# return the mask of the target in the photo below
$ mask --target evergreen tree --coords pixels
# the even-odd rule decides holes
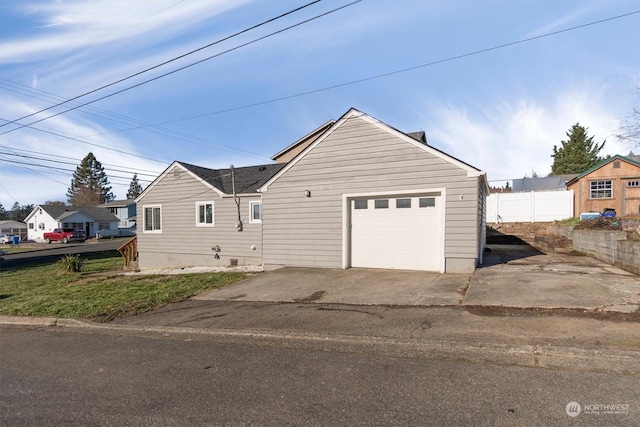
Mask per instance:
[[[593,142],[593,136],[588,136],[587,131],[588,129],[577,123],[566,133],[568,140],[562,142],[562,146],[559,148],[554,145],[553,152],[551,156],[554,160],[552,166],[552,174],[556,175],[569,174],[578,174],[583,172],[594,166],[604,159],[598,155],[603,148],[606,141],[604,141],[600,144]]]
[[[143,189],[138,180],[137,173],[134,173],[134,175],[130,184],[130,186],[127,192],[126,198],[129,199],[134,199],[136,198],[142,193]]]
[[[33,210],[35,206],[31,204],[22,206],[17,202],[15,202],[12,207],[10,211],[5,212],[4,219],[7,219],[20,222],[23,222],[26,218]]]
[[[1,203],[0,204],[0,220],[4,220],[8,219],[8,216],[7,212]]]
[[[74,173],[73,178],[67,192],[68,203],[72,206],[94,206],[114,200],[115,196],[111,191],[112,187],[109,185],[109,181],[103,167],[93,154],[89,153],[81,162]]]

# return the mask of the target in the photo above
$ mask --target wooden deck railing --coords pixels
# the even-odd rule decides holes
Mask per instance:
[[[134,236],[118,248],[119,253],[121,254],[124,259],[125,264],[125,268],[130,267],[137,265],[138,254],[137,245],[137,238],[138,237]]]

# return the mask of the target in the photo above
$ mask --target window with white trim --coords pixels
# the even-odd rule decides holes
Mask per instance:
[[[196,226],[201,227],[210,227],[215,225],[214,216],[214,201],[208,201],[206,202],[196,202]]]
[[[261,202],[250,202],[249,207],[250,205],[250,223],[261,223],[262,221],[262,211]]]
[[[162,233],[161,220],[161,208],[160,204],[155,206],[143,206],[144,215],[143,218],[143,233]]]
[[[613,180],[599,180],[597,181],[590,181],[590,199],[596,199],[613,198]]]
[[[627,181],[627,187],[640,187],[640,180],[635,180],[633,181]]]

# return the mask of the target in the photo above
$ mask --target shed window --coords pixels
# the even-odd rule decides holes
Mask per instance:
[[[161,232],[161,206],[144,206],[144,232],[147,233]]]
[[[600,180],[596,181],[590,181],[590,198],[594,199],[613,198],[613,182],[610,180]]]
[[[196,226],[214,226],[214,204],[211,200],[210,202],[196,202]]]

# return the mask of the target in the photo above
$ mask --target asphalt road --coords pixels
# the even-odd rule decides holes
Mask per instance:
[[[127,240],[121,239],[107,239],[109,240],[87,241],[80,243],[73,243],[65,244],[56,242],[46,246],[37,250],[13,253],[0,256],[0,268],[10,268],[19,266],[30,263],[56,261],[67,254],[78,254],[99,252],[115,250]]]
[[[226,338],[172,333],[153,335],[132,332],[65,328],[30,329],[4,326],[0,330],[0,425],[131,425],[380,425],[640,425],[640,378],[629,375],[555,370],[429,359],[411,352],[393,357],[370,351],[366,345],[345,350],[327,349],[320,340],[311,347],[256,337]],[[566,407],[571,402],[578,402],[582,412],[575,417],[567,416]]]

